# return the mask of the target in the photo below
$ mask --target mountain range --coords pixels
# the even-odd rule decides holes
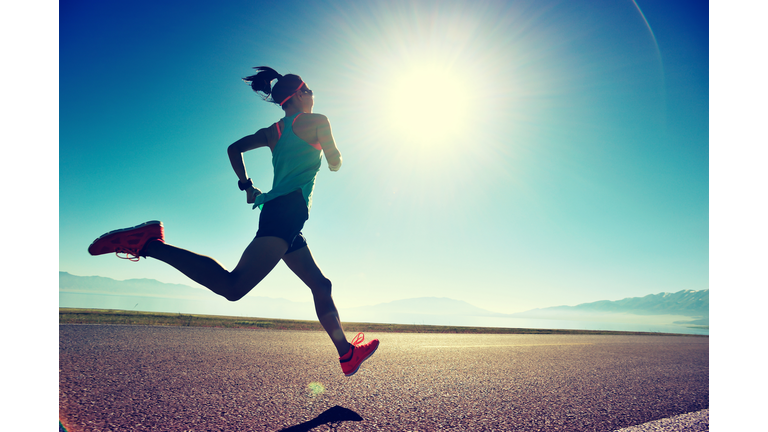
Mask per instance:
[[[78,276],[59,271],[59,307],[131,310],[193,314],[235,316],[254,316],[268,318],[314,320],[316,316],[312,302],[295,302],[284,299],[249,295],[236,302],[231,302],[203,288],[194,288],[186,285],[165,283],[152,279],[130,279],[121,281],[99,276]]]
[[[674,293],[663,293],[612,301],[600,301],[572,306],[557,306],[510,314],[492,312],[459,300],[431,297],[404,299],[375,305],[347,308],[341,311],[344,321],[414,324],[484,326],[523,326],[522,322],[554,325],[551,320],[563,320],[595,323],[613,321],[656,324],[664,322],[708,327],[709,311],[709,290],[684,290]],[[68,307],[135,310],[162,312],[312,320],[316,319],[312,302],[296,302],[283,299],[249,295],[237,302],[230,302],[204,289],[178,284],[169,284],[150,279],[131,279],[122,281],[96,276],[77,276],[64,272],[59,272],[59,307]]]
[[[607,300],[581,304],[574,306],[560,306],[537,309],[516,314],[518,316],[548,315],[566,313],[630,313],[640,315],[679,315],[697,317],[709,317],[709,290],[684,290],[674,293],[667,293],[653,294],[642,297],[628,298],[616,301],[607,301]]]

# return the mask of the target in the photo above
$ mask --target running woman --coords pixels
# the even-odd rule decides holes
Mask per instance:
[[[317,317],[337,349],[342,370],[347,377],[355,374],[362,363],[374,353],[379,344],[377,338],[363,345],[364,337],[360,332],[349,344],[343,331],[338,312],[331,295],[332,284],[317,265],[301,231],[310,211],[314,186],[324,153],[331,171],[338,171],[342,164],[342,157],[336,146],[327,117],[312,112],[314,103],[313,93],[297,74],[281,75],[271,68],[262,66],[255,68],[259,73],[242,79],[267,101],[278,105],[283,109],[285,117],[273,124],[239,140],[229,146],[227,152],[233,169],[238,178],[239,189],[246,192],[246,201],[261,210],[257,235],[243,253],[235,269],[229,272],[217,260],[165,243],[163,222],[152,221],[133,227],[109,232],[96,239],[87,249],[91,255],[115,253],[121,258],[138,261],[140,257],[151,257],[169,264],[196,282],[231,301],[237,301],[249,292],[282,260],[312,291]],[[270,147],[274,174],[272,189],[265,193],[254,186],[246,171],[242,153],[261,147]]]

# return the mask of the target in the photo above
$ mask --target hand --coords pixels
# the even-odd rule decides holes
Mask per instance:
[[[252,204],[255,202],[255,198],[262,193],[259,189],[252,186],[249,186],[245,191],[247,195],[247,202],[248,204]]]
[[[340,155],[338,159],[339,159],[337,164],[335,165],[333,165],[330,163],[330,159],[328,162],[328,166],[331,172],[337,172],[340,168],[342,164],[342,159]]]

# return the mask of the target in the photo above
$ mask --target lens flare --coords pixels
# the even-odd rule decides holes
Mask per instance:
[[[309,392],[309,396],[313,398],[318,396],[322,394],[325,390],[324,386],[319,382],[310,382],[307,387]]]

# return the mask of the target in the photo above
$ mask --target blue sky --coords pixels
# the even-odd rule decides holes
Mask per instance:
[[[340,309],[422,296],[450,297],[505,314],[541,307],[709,288],[709,16],[706,1],[603,1],[587,2],[537,1],[479,2],[250,2],[62,2],[60,6],[59,65],[59,271],[118,279],[145,278],[197,286],[175,270],[153,259],[131,264],[111,256],[90,257],[85,248],[101,233],[155,219],[165,222],[167,242],[216,258],[230,270],[256,232],[259,213],[246,204],[226,155],[227,145],[279,119],[283,111],[262,101],[240,79],[262,64],[302,76],[316,94],[315,111],[329,116],[345,166],[336,174],[323,169],[318,177],[311,217],[303,231],[319,264],[334,283],[334,297]],[[310,292],[282,264],[252,293],[306,302]],[[268,150],[246,153],[247,168],[256,185],[268,190],[272,177]]]

